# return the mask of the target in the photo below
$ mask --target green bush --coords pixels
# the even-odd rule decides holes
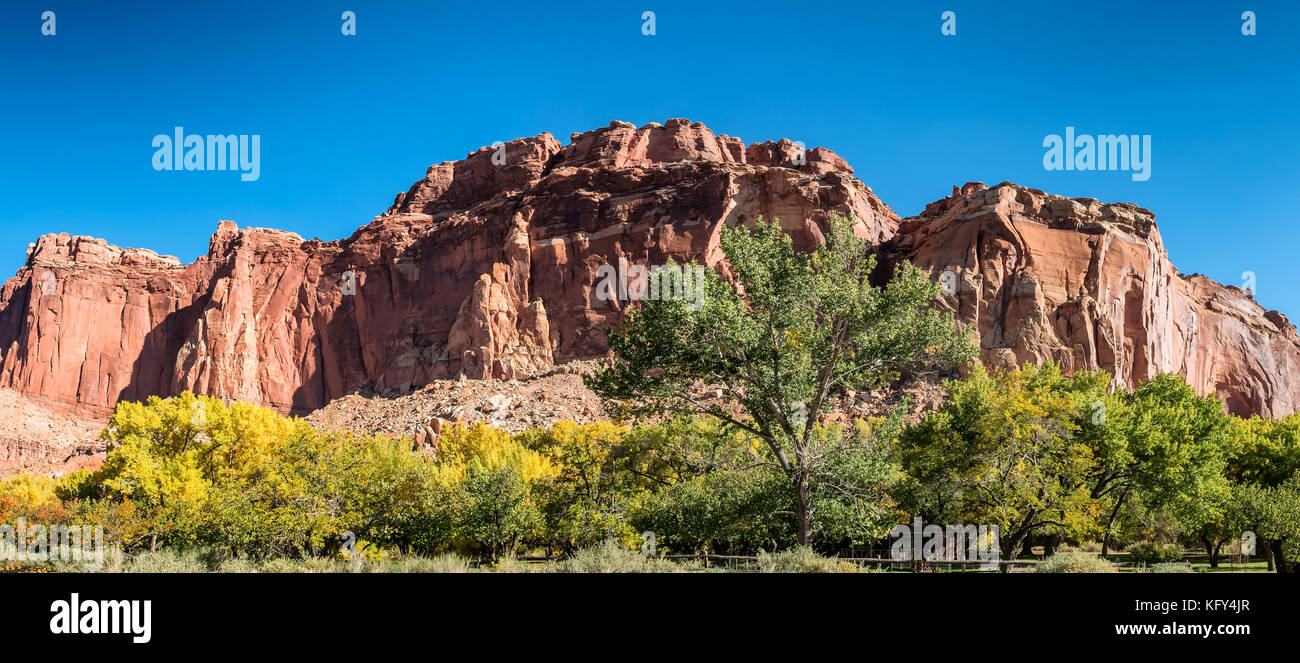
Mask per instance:
[[[764,573],[822,573],[857,572],[857,567],[853,563],[820,556],[807,547],[798,546],[775,553],[759,552],[758,557],[759,570]]]
[[[1036,566],[1035,572],[1040,573],[1101,573],[1114,572],[1114,568],[1098,555],[1083,553],[1059,553],[1051,556]]]
[[[1167,562],[1165,563],[1159,563],[1151,566],[1148,572],[1153,573],[1194,573],[1189,564],[1181,562]]]
[[[548,571],[568,573],[637,573],[670,572],[678,570],[672,562],[651,559],[637,551],[624,548],[612,539],[595,546],[578,550],[568,559],[549,565]]]
[[[1153,565],[1163,563],[1181,562],[1182,558],[1181,550],[1177,546],[1156,544],[1147,542],[1134,545],[1130,550],[1130,558],[1133,562],[1146,565]]]

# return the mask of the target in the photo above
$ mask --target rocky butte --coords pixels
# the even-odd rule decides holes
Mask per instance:
[[[566,146],[546,132],[432,166],[382,214],[343,241],[307,241],[292,233],[220,222],[205,255],[189,265],[142,249],[122,249],[89,237],[46,234],[29,247],[26,265],[0,291],[0,385],[53,406],[101,418],[119,401],[190,390],[228,399],[246,399],[295,413],[315,410],[357,388],[404,393],[442,377],[525,379],[565,362],[604,354],[604,328],[618,323],[629,303],[596,297],[601,265],[698,261],[725,269],[718,243],[720,227],[775,217],[803,248],[818,242],[830,215],[853,215],[858,233],[875,241],[887,265],[908,259],[953,284],[943,301],[972,330],[985,362],[994,367],[1053,360],[1070,369],[1107,369],[1124,388],[1160,372],[1179,371],[1203,393],[1217,394],[1234,413],[1276,416],[1294,412],[1300,402],[1300,340],[1293,325],[1235,288],[1177,272],[1165,252],[1151,212],[1131,204],[1064,198],[1010,184],[966,184],[913,218],[901,219],[862,182],[843,159],[824,147],[803,152],[789,140],[749,144],[680,118],[638,127],[623,122],[572,136]]]

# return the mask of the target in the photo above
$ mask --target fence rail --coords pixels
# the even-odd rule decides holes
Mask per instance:
[[[905,560],[881,557],[833,557],[829,559],[855,563],[900,565],[909,566],[919,565],[924,566],[942,565],[951,566],[959,566],[964,570],[972,566],[978,567],[983,565],[996,564],[1000,567],[1005,566],[1033,566],[1041,563],[1041,560]],[[723,562],[749,562],[756,563],[761,559],[757,556],[740,555],[698,554],[666,554],[658,557],[665,559],[687,559],[703,561],[706,565],[715,560]]]

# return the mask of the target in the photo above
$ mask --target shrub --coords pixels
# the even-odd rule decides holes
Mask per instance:
[[[671,562],[651,559],[637,551],[630,550],[619,545],[617,541],[610,539],[596,546],[578,550],[568,559],[549,565],[548,571],[571,573],[635,573],[668,572],[677,570]]]
[[[1181,562],[1182,554],[1177,546],[1169,545],[1163,545],[1147,542],[1134,545],[1130,550],[1130,559],[1136,563],[1150,565],[1164,563]]]
[[[1101,573],[1114,572],[1114,568],[1098,555],[1083,553],[1059,553],[1051,556],[1036,566],[1035,572],[1040,573]]]
[[[856,572],[858,568],[854,564],[820,556],[808,547],[798,546],[774,553],[760,552],[758,556],[758,562],[759,570],[764,573],[821,573]]]
[[[1159,563],[1151,566],[1148,572],[1153,573],[1194,573],[1189,564],[1181,562],[1168,562],[1166,563]]]
[[[466,573],[470,571],[470,560],[453,553],[431,557],[404,557],[380,562],[368,565],[368,571],[381,573]]]

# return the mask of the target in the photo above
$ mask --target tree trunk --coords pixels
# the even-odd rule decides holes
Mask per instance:
[[[1005,560],[1010,561],[1014,561],[1017,557],[1025,541],[1029,535],[1029,530],[1019,532],[1015,533],[1010,537],[1003,539],[1002,554]]]
[[[1107,520],[1106,532],[1103,538],[1102,547],[1100,555],[1104,558],[1109,552],[1109,548],[1112,538],[1112,534],[1113,523],[1117,516],[1127,495],[1126,489],[1119,497]]]
[[[1274,550],[1271,546],[1271,541],[1265,540],[1264,543],[1263,548],[1267,562],[1267,571],[1271,572],[1275,570]]]
[[[1053,534],[1044,538],[1044,552],[1045,556],[1050,556],[1054,554],[1064,538],[1064,536],[1060,534]]]
[[[1270,539],[1266,547],[1271,553],[1271,558],[1278,574],[1292,574],[1296,573],[1296,562],[1287,559],[1283,547],[1285,539]]]
[[[795,469],[796,509],[796,513],[798,529],[798,543],[802,546],[810,545],[811,514],[810,495],[810,478],[808,470],[802,466]]]
[[[1218,568],[1219,564],[1219,558],[1218,554],[1219,550],[1219,545],[1211,541],[1208,537],[1202,536],[1201,540],[1207,552],[1210,568]]]

